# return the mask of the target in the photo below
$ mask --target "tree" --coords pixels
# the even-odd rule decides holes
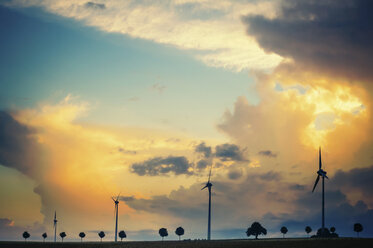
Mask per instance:
[[[125,231],[124,232],[123,230],[119,232],[119,236],[121,239],[122,242],[122,239],[127,237]]]
[[[336,228],[335,227],[331,227],[330,230],[331,232],[330,237],[333,238],[338,238],[339,236],[336,232]]]
[[[359,232],[362,232],[363,231],[363,227],[362,224],[358,223],[355,223],[354,226],[354,230],[357,234],[357,237],[359,237]]]
[[[61,239],[62,237],[62,241],[63,243],[63,239],[67,236],[65,232],[61,232],[60,235]]]
[[[25,243],[26,241],[30,236],[30,235],[26,230],[22,235],[25,240]]]
[[[325,227],[326,228],[320,228],[317,230],[316,237],[322,237],[326,238],[331,237],[331,235],[329,229]]]
[[[258,235],[262,235],[261,234],[265,235],[267,234],[267,230],[264,227],[263,228],[259,222],[256,222],[252,223],[251,227],[249,227],[246,232],[246,233],[248,237],[252,235],[255,236],[255,239],[258,239]]]
[[[288,231],[288,230],[284,225],[283,228],[282,226],[280,230],[283,235],[283,239],[285,235]]]
[[[182,227],[178,227],[175,232],[175,234],[179,236],[179,241],[180,239],[180,238],[183,234],[184,236],[184,229]]]
[[[42,236],[43,238],[43,242],[45,242],[45,240],[47,237],[47,233],[43,233]]]
[[[310,226],[306,226],[305,228],[305,232],[309,235],[308,236],[310,235],[308,234],[312,232],[312,228]]]
[[[80,232],[79,235],[80,239],[81,237],[81,243],[83,239],[85,236],[86,236],[84,232]]]
[[[101,230],[98,234],[99,238],[100,237],[102,243],[102,238],[106,237],[105,236],[105,233],[102,231]]]
[[[162,242],[164,239],[164,237],[168,236],[168,232],[166,228],[163,228],[159,229],[159,234],[162,238]]]

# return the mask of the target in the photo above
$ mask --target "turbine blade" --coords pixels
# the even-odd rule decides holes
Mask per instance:
[[[204,186],[201,190],[205,189],[207,186],[208,185]]]
[[[212,165],[211,165],[209,173],[208,182],[210,182],[211,175]]]
[[[320,177],[319,175],[318,175],[315,182],[312,192],[314,192],[315,189],[319,181]]]
[[[329,179],[328,176],[325,175],[324,177],[328,179]]]
[[[321,147],[319,147],[319,167],[320,171],[322,167],[321,152]]]

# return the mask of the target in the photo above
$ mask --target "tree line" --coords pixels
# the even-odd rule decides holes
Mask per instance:
[[[259,235],[265,235],[267,234],[267,230],[258,222],[253,222],[251,226],[247,229],[246,233],[248,237],[253,236],[254,236],[257,240]],[[339,237],[337,233],[336,234],[336,229],[335,227],[331,227],[330,229],[326,228],[325,227],[323,231],[322,228],[318,229],[316,235],[310,236],[313,237],[331,237],[331,238],[335,237]],[[363,225],[359,223],[355,223],[353,227],[353,231],[357,233],[357,237],[359,237],[359,233],[363,231]],[[283,234],[283,238],[285,238],[285,234],[289,231],[288,230],[286,226],[282,226],[279,231]],[[312,232],[312,228],[309,226],[305,226],[305,231],[309,238],[309,234]]]
[[[253,222],[251,226],[247,229],[246,233],[247,237],[254,236],[257,240],[259,235],[267,235],[267,230],[258,222]],[[330,228],[331,229],[325,228],[324,232],[328,233],[329,237],[338,237],[335,226]],[[353,227],[353,231],[357,233],[357,237],[359,237],[359,233],[363,231],[363,226],[359,223],[355,223]],[[162,241],[168,236],[168,232],[166,228],[160,228],[158,232],[162,239]],[[175,233],[179,238],[179,241],[184,234],[184,228],[180,226],[180,227],[176,228]],[[287,226],[281,226],[280,231],[283,235],[284,239],[288,231]],[[121,240],[127,237],[127,236],[124,230],[121,230],[118,234]],[[104,231],[100,231],[98,234],[100,241],[106,236]],[[26,231],[22,235],[26,242],[26,240],[32,236]],[[312,228],[306,225],[305,230],[309,238],[309,234],[312,232]],[[86,235],[84,232],[80,232],[78,235],[82,242]],[[64,232],[61,232],[59,235],[62,241],[68,235]],[[321,236],[322,231],[320,227],[315,235],[311,237],[317,237]],[[43,243],[47,237],[47,233],[42,233]]]

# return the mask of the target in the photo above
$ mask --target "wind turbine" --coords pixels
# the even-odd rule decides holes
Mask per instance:
[[[213,186],[210,181],[212,166],[211,164],[208,180],[206,184],[201,190],[208,188],[209,194],[209,199],[208,216],[208,227],[207,240],[210,240],[211,238],[211,187]]]
[[[54,242],[56,242],[56,238],[57,226],[56,211],[55,210],[54,221]]]
[[[325,199],[324,180],[325,178],[330,179],[326,176],[327,172],[322,169],[321,151],[321,147],[319,147],[319,169],[317,172],[317,177],[312,191],[313,193],[320,179],[321,176],[322,178],[322,233],[323,233],[325,226]]]
[[[119,194],[116,198],[112,197],[113,202],[114,200],[115,206],[115,217],[116,221],[115,226],[115,242],[117,242],[117,237],[118,231],[117,233],[118,227],[118,212],[119,198]]]

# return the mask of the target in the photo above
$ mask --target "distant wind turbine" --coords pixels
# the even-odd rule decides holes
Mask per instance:
[[[324,180],[325,178],[330,179],[326,176],[327,172],[322,169],[321,151],[321,147],[319,147],[319,169],[317,172],[317,177],[312,191],[313,193],[319,181],[320,177],[322,177],[322,231],[321,233],[325,232],[324,231],[325,225],[325,195],[324,184]]]
[[[211,238],[211,187],[213,186],[210,181],[212,166],[211,164],[208,180],[206,184],[201,190],[208,188],[209,194],[209,199],[208,216],[208,227],[207,240],[210,240]]]
[[[119,198],[119,194],[116,198],[112,197],[113,202],[114,200],[115,206],[115,217],[116,221],[115,226],[115,242],[117,242],[117,238],[118,232],[117,234],[118,226],[118,212]]]
[[[57,228],[57,221],[56,216],[56,212],[55,210],[54,221],[54,242],[56,242],[56,238]]]

